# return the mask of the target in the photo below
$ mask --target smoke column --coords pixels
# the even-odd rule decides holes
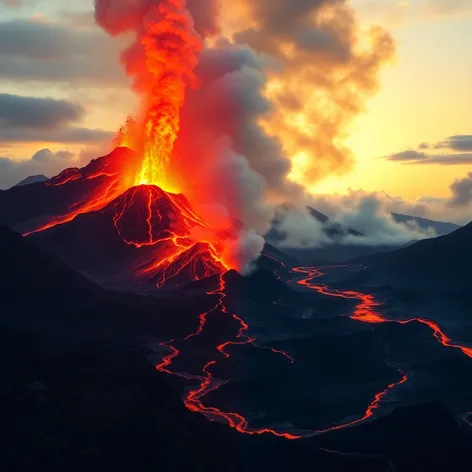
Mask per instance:
[[[171,156],[180,128],[179,120],[180,110],[184,102],[187,86],[195,86],[196,82],[194,70],[198,62],[198,54],[202,46],[202,40],[195,30],[193,20],[187,9],[185,0],[162,0],[158,2],[122,0],[96,0],[96,18],[99,24],[111,34],[120,34],[131,30],[135,32],[136,40],[122,55],[122,61],[128,74],[134,78],[134,88],[141,98],[141,112],[136,121],[130,119],[121,133],[121,138],[124,142],[134,144],[134,148],[143,156],[142,168],[136,177],[136,184],[155,184],[165,190],[177,192],[179,188],[178,177],[172,173]]]
[[[185,194],[198,214],[216,230],[230,231],[236,238],[224,250],[237,259],[237,269],[248,270],[263,248],[265,235],[270,230],[278,204],[289,202],[297,209],[297,225],[284,224],[288,241],[295,246],[306,240],[306,233],[322,234],[318,223],[311,218],[305,207],[315,183],[328,175],[344,173],[350,169],[353,159],[345,143],[350,124],[364,108],[366,100],[378,89],[378,72],[394,56],[394,45],[390,36],[379,27],[361,28],[353,10],[345,0],[240,0],[225,3],[212,0],[96,0],[96,22],[111,35],[132,33],[136,39],[122,55],[122,61],[127,73],[134,78],[134,88],[141,98],[141,112],[127,123],[120,134],[122,143],[134,148],[143,156],[143,167],[135,182],[155,184],[166,190]]]

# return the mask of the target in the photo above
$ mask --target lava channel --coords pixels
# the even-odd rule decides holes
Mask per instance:
[[[251,435],[257,435],[270,434],[292,440],[313,436],[353,426],[363,422],[372,417],[386,395],[396,387],[407,382],[408,378],[406,372],[390,363],[387,356],[387,364],[399,373],[399,380],[390,384],[383,390],[374,394],[374,397],[363,414],[358,419],[323,429],[308,431],[298,435],[287,431],[278,431],[269,427],[263,428],[251,428],[247,420],[242,414],[234,412],[225,412],[215,407],[206,406],[203,402],[204,397],[229,382],[229,380],[216,379],[212,374],[212,370],[222,358],[227,360],[230,356],[227,350],[229,346],[250,344],[256,348],[269,349],[273,352],[284,356],[291,364],[295,361],[288,353],[272,348],[255,344],[256,339],[247,335],[249,327],[243,319],[235,314],[231,314],[225,304],[225,284],[223,276],[220,276],[219,287],[214,291],[208,292],[208,296],[216,296],[217,300],[214,307],[209,311],[201,314],[199,326],[196,332],[191,334],[182,340],[175,340],[161,343],[160,346],[172,351],[161,359],[161,363],[156,366],[157,370],[172,375],[199,382],[198,387],[190,390],[184,395],[184,404],[189,410],[204,415],[208,420],[222,422],[241,433]],[[181,351],[174,345],[178,341],[185,341],[197,336],[203,332],[209,315],[217,312],[230,316],[238,322],[240,326],[233,340],[229,340],[216,346],[216,351],[220,353],[220,357],[209,361],[203,366],[201,375],[197,376],[183,372],[175,372],[170,369],[173,362],[179,355]],[[324,284],[321,289],[323,294],[348,298],[355,298],[352,291],[344,296],[343,292],[335,291],[331,292]],[[313,277],[318,277],[323,274],[317,269],[311,269],[309,281]],[[362,307],[362,314],[367,310],[371,310],[376,305],[372,303]],[[302,271],[298,268],[297,273]]]
[[[348,290],[330,289],[327,284],[316,283],[316,280],[324,275],[320,268],[306,267],[300,267],[292,270],[296,273],[303,274],[307,277],[297,281],[298,284],[317,291],[319,293],[327,296],[358,300],[359,302],[355,309],[351,319],[371,324],[394,323],[404,325],[416,322],[428,326],[433,332],[434,336],[443,346],[461,350],[467,357],[472,358],[472,349],[456,343],[445,333],[436,322],[426,319],[417,317],[405,320],[397,320],[385,318],[376,308],[383,305],[376,300],[374,295]]]

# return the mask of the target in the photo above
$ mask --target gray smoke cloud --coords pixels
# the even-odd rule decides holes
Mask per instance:
[[[179,167],[188,186],[184,190],[191,200],[200,202],[202,212],[207,208],[218,206],[240,224],[241,258],[255,259],[263,237],[271,228],[277,205],[283,202],[291,202],[294,209],[279,223],[285,238],[284,244],[295,246],[318,245],[326,238],[318,225],[305,209],[309,197],[304,187],[330,174],[342,174],[351,168],[352,156],[344,142],[350,122],[363,110],[365,101],[378,89],[378,71],[394,56],[394,46],[391,37],[379,27],[370,28],[363,37],[355,14],[346,1],[338,0],[242,0],[234,5],[244,10],[244,22],[229,36],[223,31],[218,39],[205,43],[196,72],[200,86],[188,94],[181,116],[181,130],[175,148],[174,161],[187,161]],[[140,30],[151,6],[159,4],[160,0],[96,0],[96,22],[112,36]],[[195,23],[195,30],[204,37],[217,35],[220,31],[219,17],[225,13],[217,1],[187,0],[187,8]],[[133,60],[139,58],[141,45],[137,42],[121,55],[125,66],[135,73],[139,66]],[[249,267],[252,260],[245,260],[244,266]]]
[[[456,180],[451,186],[452,197],[449,204],[454,207],[467,207],[472,205],[472,171],[467,176],[461,179]]]

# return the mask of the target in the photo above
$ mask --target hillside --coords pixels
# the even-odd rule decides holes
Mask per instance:
[[[399,250],[353,259],[353,262],[366,265],[373,278],[400,286],[410,286],[426,288],[439,291],[472,287],[470,272],[472,265],[472,223],[447,235],[421,241]]]

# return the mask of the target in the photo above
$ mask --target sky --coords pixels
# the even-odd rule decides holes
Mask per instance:
[[[353,192],[375,192],[418,205],[433,205],[426,215],[444,217],[444,212],[439,212],[438,202],[456,202],[461,211],[451,211],[448,219],[462,222],[472,218],[472,173],[472,107],[466,105],[472,103],[472,58],[468,49],[472,41],[472,0],[351,0],[361,25],[379,24],[393,36],[396,50],[394,59],[379,72],[378,89],[366,102],[363,111],[350,122],[346,130],[346,142],[352,154],[352,164],[310,181],[309,190],[316,194],[349,194]],[[128,79],[119,64],[119,53],[128,38],[111,39],[93,23],[93,0],[0,0],[0,101],[0,188],[5,188],[30,174],[43,173],[49,176],[68,166],[81,165],[111,149],[113,136],[137,103]]]

